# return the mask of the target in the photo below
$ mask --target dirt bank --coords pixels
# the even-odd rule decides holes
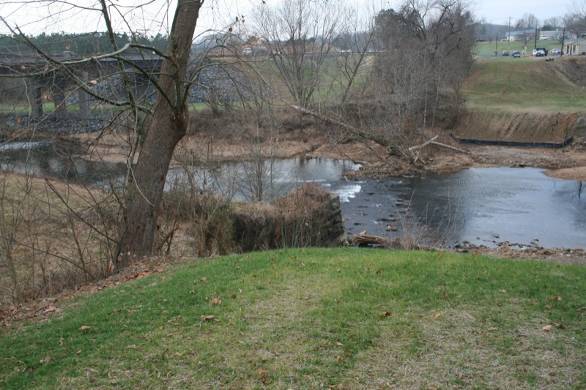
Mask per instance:
[[[186,136],[177,147],[174,157],[174,165],[189,161],[243,161],[255,159],[259,156],[266,158],[284,159],[302,155],[312,154],[318,148],[329,143],[326,136],[315,134],[310,135],[302,132],[253,141],[253,137],[244,135],[229,136],[215,135],[205,132]],[[129,144],[126,136],[114,133],[109,133],[96,140],[95,135],[85,134],[72,136],[88,146],[86,157],[90,160],[126,163],[129,153]]]
[[[529,146],[533,145],[538,146],[558,146],[565,145],[574,135],[578,115],[571,114],[516,113],[494,112],[467,112],[461,116],[458,126],[454,131],[454,136],[459,139],[472,142],[485,143],[491,143],[507,145],[519,144]]]
[[[289,130],[282,130],[260,135],[241,129],[232,133],[223,132],[219,133],[212,129],[187,135],[178,145],[173,162],[175,166],[186,163],[234,161],[251,161],[260,157],[266,159],[286,159],[302,156],[310,158],[325,158],[351,160],[363,164],[374,164],[384,161],[388,158],[386,148],[372,141],[358,141],[354,140],[341,143],[335,132],[315,126],[301,129]],[[71,137],[87,146],[86,158],[90,160],[125,163],[129,154],[129,141],[126,135],[115,133],[106,133],[98,139],[93,134],[79,134]]]
[[[586,59],[582,58],[571,57],[567,57],[554,63],[555,68],[572,83],[578,86],[582,87],[586,87]]]
[[[546,174],[551,177],[568,180],[586,181],[586,166],[582,166],[580,167],[570,168],[554,170],[550,170],[546,171]]]
[[[540,148],[507,147],[497,146],[483,146],[471,145],[466,148],[473,154],[474,166],[481,167],[531,167],[548,169],[553,170],[579,167],[586,165],[586,154],[578,150],[573,149],[572,146],[560,149]]]

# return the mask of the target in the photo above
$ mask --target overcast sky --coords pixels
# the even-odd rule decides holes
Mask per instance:
[[[72,9],[71,5],[63,4],[50,0],[42,0],[33,6],[31,1],[5,0],[0,0],[0,16],[4,17],[12,25],[18,25],[26,32],[33,35],[42,32],[89,32],[98,30],[104,31],[104,24],[96,11]],[[505,24],[509,17],[516,19],[529,12],[534,14],[541,20],[553,16],[562,16],[571,8],[572,0],[468,0],[470,7],[477,18],[483,18],[492,23]],[[166,32],[169,17],[166,13],[170,1],[173,8],[173,0],[116,0],[115,3],[123,6],[122,10],[134,29],[151,33]],[[199,22],[199,32],[211,29],[221,29],[238,15],[250,16],[253,7],[263,0],[206,0]],[[356,8],[358,15],[367,16],[375,10],[396,6],[402,0],[349,0],[345,2]],[[97,0],[68,0],[70,4],[88,7],[96,7]],[[131,6],[140,3],[153,3],[136,11],[131,11]],[[276,3],[284,0],[264,0],[268,3]],[[0,26],[0,33],[6,33],[6,27]],[[335,4],[340,0],[328,0]],[[119,27],[123,26],[119,20]]]
[[[513,19],[522,17],[526,13],[533,13],[542,21],[547,18],[557,16],[562,16],[568,12],[572,7],[573,1],[569,0],[476,0],[471,3],[471,7],[478,18],[486,18],[487,21],[495,23],[504,24],[511,16]]]

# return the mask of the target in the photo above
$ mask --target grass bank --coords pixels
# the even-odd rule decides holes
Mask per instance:
[[[566,60],[557,59],[554,63],[531,58],[525,59],[507,59],[481,60],[476,62],[464,86],[464,92],[468,108],[477,111],[484,111],[550,113],[573,113],[586,111],[586,92],[584,88],[574,83],[559,71],[557,62]]]
[[[260,388],[313,388],[337,385],[341,388],[372,388],[390,386],[422,388],[462,386],[469,387],[515,388],[536,387],[562,388],[586,386],[586,337],[584,326],[586,315],[586,268],[534,262],[514,262],[445,253],[397,252],[350,249],[316,250],[289,250],[228,257],[186,265],[69,303],[64,312],[45,323],[33,324],[0,335],[0,388]]]

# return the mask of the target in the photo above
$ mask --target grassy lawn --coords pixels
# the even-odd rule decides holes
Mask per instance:
[[[494,388],[584,388],[586,384],[586,268],[534,262],[516,262],[442,253],[342,249],[289,250],[236,256],[186,265],[69,303],[63,314],[46,323],[28,325],[0,336],[0,388],[313,388],[335,386],[349,389],[391,387],[434,388],[457,387]]]
[[[464,92],[468,105],[471,109],[480,110],[522,112],[586,112],[586,90],[572,83],[555,68],[555,64],[533,59],[506,59],[482,60],[476,62],[473,68],[472,73],[465,83]]]

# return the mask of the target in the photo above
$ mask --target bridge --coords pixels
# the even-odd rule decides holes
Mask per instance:
[[[83,58],[72,52],[64,52],[52,55],[47,58],[36,52],[20,52],[0,53],[0,76],[27,79],[27,87],[31,92],[30,106],[33,119],[39,119],[44,116],[43,107],[43,98],[45,90],[50,90],[55,107],[55,116],[59,118],[67,116],[67,90],[76,87],[78,96],[79,115],[84,118],[89,118],[91,96],[83,88],[79,87],[80,81],[89,87],[98,83],[98,80],[103,80],[122,73],[120,67],[122,63],[123,72],[132,79],[135,88],[148,86],[148,75],[156,76],[162,64],[162,58],[150,52],[139,50],[124,50],[119,56],[122,62],[116,58],[99,56]]]

